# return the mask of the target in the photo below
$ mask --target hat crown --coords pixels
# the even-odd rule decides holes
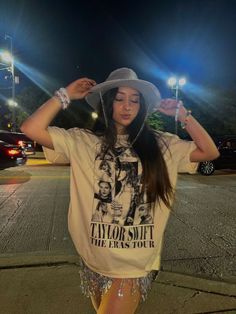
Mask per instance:
[[[160,93],[156,86],[149,82],[148,81],[140,80],[136,74],[133,70],[129,68],[124,67],[115,70],[111,72],[105,81],[92,87],[89,93],[86,97],[86,101],[95,109],[97,109],[100,103],[103,101],[102,96],[104,94],[109,90],[123,86],[132,88],[140,92],[144,98],[145,102],[147,106],[147,111],[151,113],[154,108],[156,109],[160,104],[160,100],[161,98]]]
[[[138,78],[136,74],[132,69],[126,68],[119,68],[110,73],[110,74],[106,80],[106,81],[121,80],[137,80]]]

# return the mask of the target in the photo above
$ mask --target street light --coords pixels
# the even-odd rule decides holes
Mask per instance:
[[[13,59],[11,54],[7,51],[2,51],[1,54],[1,58],[3,62],[8,63],[12,63],[12,59]]]
[[[92,119],[96,120],[98,118],[98,114],[96,112],[92,112],[91,115]]]
[[[15,99],[15,71],[14,66],[13,47],[13,42],[12,37],[6,34],[5,35],[4,39],[7,40],[7,39],[10,40],[10,52],[6,51],[3,51],[1,54],[1,61],[5,63],[6,64],[2,64],[1,62],[1,67],[2,65],[5,66],[0,69],[3,70],[7,70],[11,73],[12,81],[12,85],[11,87],[12,91],[11,100],[11,104],[15,104],[12,107],[12,117],[13,131],[15,131],[16,115],[15,110],[16,106]]]
[[[13,107],[17,107],[18,105],[18,103],[12,99],[9,99],[8,102],[9,106]]]
[[[186,83],[186,78],[184,77],[178,78],[174,77],[170,77],[167,82],[168,84],[174,92],[175,98],[177,101],[179,98],[179,91]],[[178,117],[180,104],[178,101],[175,116],[175,134],[179,133],[178,132]]]

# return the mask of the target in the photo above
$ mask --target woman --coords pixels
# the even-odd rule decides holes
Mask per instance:
[[[161,100],[158,89],[149,82],[138,79],[134,71],[127,68],[121,68],[112,72],[105,82],[96,85],[95,81],[87,78],[80,79],[61,89],[24,122],[21,129],[27,136],[44,146],[63,154],[70,160],[71,168],[70,184],[71,198],[69,213],[69,230],[75,246],[82,259],[81,279],[84,293],[91,297],[96,313],[134,313],[141,299],[145,299],[152,281],[160,267],[162,237],[166,226],[172,204],[178,171],[190,172],[196,166],[195,162],[215,159],[218,155],[218,151],[209,135],[184,107],[182,103],[172,99]],[[99,119],[92,131],[75,128],[68,130],[48,126],[61,109],[66,109],[72,99],[84,99],[99,112]],[[111,188],[111,207],[114,217],[110,223],[92,220],[96,209],[96,188],[103,175],[100,169],[101,160],[109,160],[110,171],[108,176]],[[152,131],[145,123],[147,115],[154,110],[158,110],[164,114],[174,117],[178,112],[178,119],[194,141],[189,142],[181,140],[176,136]],[[145,224],[141,224],[138,209],[141,205],[148,210],[150,218]]]

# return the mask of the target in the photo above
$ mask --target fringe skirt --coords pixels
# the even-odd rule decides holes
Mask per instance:
[[[90,297],[95,295],[99,291],[102,296],[108,291],[112,284],[114,278],[108,277],[97,273],[88,268],[81,259],[81,268],[80,272],[81,286],[82,292],[86,297]],[[138,288],[141,295],[141,300],[144,301],[147,299],[148,293],[150,291],[152,282],[156,279],[158,275],[158,271],[151,271],[148,275],[144,277],[134,278],[122,278],[120,282],[120,286],[118,290],[118,297],[123,297],[124,293],[123,291],[123,287],[126,282],[131,284],[131,293],[134,294],[136,293]]]

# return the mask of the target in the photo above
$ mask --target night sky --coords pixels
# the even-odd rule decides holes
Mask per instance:
[[[19,74],[22,86],[27,84],[27,75],[44,89],[51,92],[56,88],[64,86],[75,79],[84,76],[90,77],[101,83],[114,68],[126,66],[134,69],[140,77],[151,81],[159,87],[163,95],[168,94],[167,79],[171,74],[187,75],[189,83],[185,88],[196,86],[196,90],[205,86],[212,86],[222,88],[235,88],[236,81],[236,1],[230,0],[210,0],[120,1],[78,1],[74,4],[69,1],[56,2],[52,1],[22,1],[0,0],[0,24],[1,46],[6,45],[4,34],[13,36],[14,54],[17,60],[16,64],[23,73]]]

